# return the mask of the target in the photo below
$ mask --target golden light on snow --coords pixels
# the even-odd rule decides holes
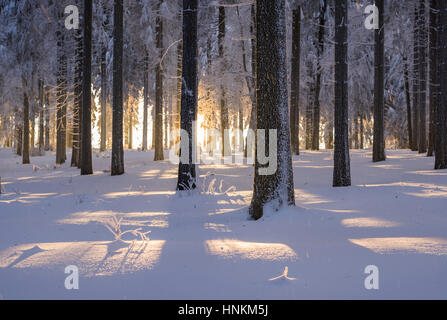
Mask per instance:
[[[118,214],[112,211],[98,211],[92,212],[86,211],[88,212],[78,212],[71,215],[67,218],[58,220],[57,223],[64,224],[70,224],[83,225],[95,222],[102,223],[111,219],[114,217],[118,218],[123,218],[121,225],[126,226],[151,227],[166,228],[169,226],[167,217],[171,213],[165,212],[131,212]]]
[[[51,196],[55,196],[59,194],[56,193],[21,193],[21,194],[14,198],[9,200],[0,200],[0,203],[11,204],[15,202],[26,204],[30,204],[34,202],[38,202],[41,200]]]
[[[122,192],[115,192],[104,194],[105,199],[106,198],[114,198],[132,196],[145,196],[158,195],[162,195],[167,196],[176,194],[175,193],[175,191],[154,191],[150,192],[140,191],[124,191]]]
[[[387,228],[396,227],[400,225],[399,223],[382,219],[378,218],[373,218],[367,217],[369,218],[359,218],[343,219],[341,222],[342,225],[348,228],[355,228],[353,227],[362,228]]]
[[[376,184],[364,185],[364,187],[409,187],[417,189],[417,192],[409,192],[407,191],[401,193],[416,197],[428,198],[437,197],[447,197],[447,187],[445,186],[428,183],[406,182],[395,182],[397,183],[381,184]]]
[[[294,250],[282,243],[272,243],[250,242],[242,241],[235,239],[217,239],[215,240],[209,240],[205,242],[205,248],[209,254],[220,256],[224,258],[238,258],[253,260],[296,260],[298,257]]]
[[[410,171],[405,173],[418,175],[431,176],[447,176],[447,172],[439,172],[439,170],[427,170],[423,171]]]
[[[391,237],[389,238],[375,238],[353,239],[348,239],[352,243],[364,247],[371,250],[376,253],[383,254],[413,253],[433,255],[447,255],[447,239],[443,238],[417,237]]]
[[[309,193],[302,189],[295,189],[295,196],[298,201],[300,201],[300,203],[308,205],[313,204],[320,204],[334,202],[332,201],[324,198],[315,194]]]
[[[55,268],[62,269],[68,265],[75,265],[79,268],[79,272],[85,277],[100,276],[108,276],[118,274],[132,273],[153,268],[159,260],[165,240],[151,240],[149,241],[126,241],[121,242],[99,241],[67,242],[43,243],[38,243],[19,245],[0,252],[0,268]]]

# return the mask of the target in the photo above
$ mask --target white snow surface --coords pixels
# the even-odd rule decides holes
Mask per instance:
[[[199,165],[201,178],[198,192],[190,194],[176,194],[177,166],[168,161],[154,162],[152,152],[125,151],[125,176],[110,177],[110,154],[93,156],[95,175],[80,176],[79,171],[68,164],[54,168],[54,154],[31,158],[32,165],[23,165],[10,149],[1,149],[0,154],[0,171],[3,193],[0,197],[0,298],[7,299],[324,299],[447,299],[447,171],[433,171],[433,159],[404,150],[387,150],[387,162],[371,163],[371,150],[351,151],[352,188],[335,188],[331,187],[333,158],[331,151],[305,152],[293,158],[296,207],[268,213],[259,221],[249,221],[247,208],[250,203],[253,183],[253,167],[237,165]],[[103,225],[113,218],[121,219],[121,231],[140,229],[149,239],[144,239],[128,232],[123,236],[124,242],[114,242],[114,235]],[[76,265],[80,271],[79,290],[65,290],[65,266]],[[365,268],[370,264],[379,268],[379,290],[365,290]],[[288,276],[269,281],[287,271]]]

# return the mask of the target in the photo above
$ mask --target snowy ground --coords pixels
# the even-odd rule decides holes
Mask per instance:
[[[372,164],[370,151],[352,151],[352,169],[353,187],[332,189],[332,157],[330,152],[305,152],[293,160],[297,207],[268,215],[259,222],[247,220],[247,208],[251,196],[253,169],[248,166],[200,166],[199,173],[207,177],[201,193],[186,197],[175,194],[176,166],[167,161],[154,163],[152,152],[126,152],[126,175],[112,178],[109,173],[110,159],[106,157],[94,157],[94,176],[80,177],[79,171],[66,165],[54,169],[54,155],[31,158],[33,165],[21,166],[21,160],[9,150],[0,150],[0,171],[3,193],[0,197],[0,297],[7,299],[37,298],[86,299],[98,298],[141,299],[290,299],[335,298],[371,299],[384,298],[447,298],[447,171],[436,172],[432,169],[434,159],[406,151],[388,151],[388,161],[378,164]],[[102,222],[114,216],[124,218],[122,230],[141,228],[143,232],[151,230],[149,241],[137,240],[130,233],[123,237],[128,241],[117,245]],[[364,268],[374,264],[379,268],[380,290],[366,290],[364,286]],[[64,268],[69,265],[76,265],[81,273],[79,290],[66,290]],[[286,266],[294,280],[268,280],[281,274]]]

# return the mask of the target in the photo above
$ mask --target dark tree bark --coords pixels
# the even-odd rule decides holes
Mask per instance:
[[[45,95],[45,106],[46,104],[45,113],[45,148],[44,146],[45,151],[49,151],[50,149],[50,113],[49,109],[50,103],[49,94],[49,90],[46,90]]]
[[[411,148],[412,151],[418,151],[419,131],[419,108],[420,96],[419,92],[420,88],[419,81],[419,11],[418,4],[415,3],[414,23],[413,46],[413,87],[413,116],[412,127],[413,131],[412,136],[412,140],[413,144]]]
[[[57,27],[57,59],[58,61],[56,99],[57,103],[56,120],[56,126],[57,130],[56,139],[56,164],[62,164],[66,162],[66,120],[64,115],[66,114],[66,102],[67,98],[66,93],[66,86],[67,58],[64,49],[64,34],[62,28],[64,28],[62,18],[62,9],[61,7],[59,13],[60,21]]]
[[[320,6],[319,19],[318,38],[318,42],[316,47],[317,53],[317,67],[316,69],[314,106],[312,124],[312,143],[311,150],[319,150],[320,139],[320,102],[321,80],[322,69],[321,64],[321,58],[323,54],[324,48],[325,20],[326,22],[325,16],[327,8],[327,0],[323,0]]]
[[[182,72],[183,50],[183,42],[179,42],[177,50],[177,99],[176,104],[175,119],[174,123],[175,127],[174,129],[180,129],[180,116],[181,108],[182,86]],[[175,141],[176,143],[179,141]]]
[[[74,93],[74,100],[73,123],[73,142],[72,153],[71,166],[81,168],[81,156],[81,125],[82,103],[82,80],[83,48],[83,43],[82,32],[80,28],[76,31],[75,41],[76,45],[75,54],[76,57],[75,66]]]
[[[376,5],[379,11],[379,29],[375,30],[375,47],[374,80],[374,117],[373,140],[373,162],[386,161],[385,148],[384,125],[384,37],[385,32],[384,27],[384,0],[377,0]]]
[[[156,45],[159,52],[160,62],[156,66],[156,80],[155,119],[155,150],[154,161],[159,161],[164,160],[163,147],[163,72],[161,64],[161,61],[163,53],[163,18],[159,12],[156,19]],[[159,0],[158,7],[158,11],[159,11],[164,0]]]
[[[18,156],[22,156],[23,142],[23,130],[22,128],[23,124],[17,123],[16,126],[16,153]]]
[[[300,84],[300,66],[301,44],[301,7],[299,6],[293,10],[292,42],[292,46],[291,67],[292,67],[291,74],[291,103],[290,110],[291,144],[292,152],[297,155],[300,155],[299,140],[299,127],[300,113],[299,106]]]
[[[228,107],[226,101],[226,93],[225,88],[223,84],[221,84],[220,112],[221,116],[221,122],[220,126],[221,128],[221,136],[222,156],[231,156],[232,153],[231,148],[230,136],[228,131],[229,127],[229,114]],[[222,72],[225,72],[226,65],[225,61],[224,52],[224,43],[226,34],[225,7],[221,6],[219,7],[218,24],[218,42],[219,58],[221,59],[222,67]]]
[[[100,69],[101,75],[101,125],[100,134],[101,132],[100,141],[100,152],[104,152],[106,148],[107,132],[107,79],[106,56],[107,49],[103,46],[101,56],[101,65]]]
[[[29,119],[29,115],[30,111],[29,102],[28,96],[26,92],[24,92],[24,106],[23,127],[23,134],[22,159],[22,163],[25,164],[29,164],[30,162],[30,154],[29,150],[30,146],[30,136]]]
[[[197,55],[198,45],[197,40],[197,0],[183,0],[183,43],[182,76],[183,80],[181,102],[181,129],[188,133],[188,137],[181,137],[180,150],[180,160],[179,164],[177,190],[181,191],[195,189],[196,187],[196,166],[194,163],[194,154],[196,151],[196,142],[194,141],[193,126],[193,121],[196,120],[197,112],[198,93],[197,84],[198,80],[197,75],[197,70],[198,66]],[[185,153],[187,152],[188,157],[186,162],[181,158],[186,158]]]
[[[436,134],[435,157],[435,169],[447,169],[447,79],[445,76],[447,73],[447,5],[446,1],[436,0],[431,4],[438,10],[435,10],[437,17],[436,18],[436,38],[438,42],[437,49],[437,63],[438,75],[435,80],[435,84],[439,82],[439,92],[436,92],[437,105],[436,116]]]
[[[256,130],[256,94],[254,89],[255,85],[256,69],[256,27],[255,23],[256,19],[256,6],[254,3],[251,7],[251,17],[250,34],[252,35],[251,44],[251,78],[253,79],[252,83],[253,91],[251,95],[251,100],[252,104],[251,106],[251,110],[248,123],[248,129]],[[249,156],[249,148],[251,149],[250,152],[251,154],[253,147],[248,145],[248,139],[246,139],[244,154],[246,158]],[[252,157],[255,158],[255,155]]]
[[[306,150],[310,150],[312,148],[313,130],[312,126],[313,124],[313,110],[315,95],[315,83],[314,76],[315,78],[313,67],[313,62],[309,58],[306,62],[306,66],[308,71],[308,78],[309,80],[307,84],[308,88],[308,99],[306,108],[305,113],[305,146]]]
[[[360,124],[360,149],[364,150],[364,115],[362,110],[360,113],[360,120],[359,118]]]
[[[407,56],[403,57],[404,63],[404,73],[405,91],[407,107],[407,118],[408,140],[408,146],[410,149],[413,144],[412,129],[412,117],[411,103],[410,92],[409,73],[408,69]]]
[[[83,76],[82,99],[82,113],[81,150],[81,175],[88,175],[93,174],[92,161],[91,129],[91,69],[92,47],[92,0],[84,0],[84,53]]]
[[[334,154],[334,162],[333,187],[343,187],[351,185],[350,162],[348,135],[348,86],[347,88],[348,75],[347,54],[348,50],[347,37],[348,13],[347,0],[335,0],[335,90],[335,119],[334,123],[335,129]]]
[[[353,139],[354,149],[359,149],[359,114],[360,113],[356,112],[353,117],[354,125],[353,132],[354,130]]]
[[[438,74],[437,65],[437,23],[438,13],[436,8],[438,7],[437,0],[430,0],[429,20],[429,72],[430,76],[429,81],[429,93],[429,138],[427,156],[432,157],[434,154],[435,149],[436,131],[436,117],[437,101],[438,97],[437,95],[439,82],[437,78]]]
[[[279,209],[283,205],[291,206],[295,204],[290,140],[286,59],[286,35],[285,12],[285,0],[256,0],[256,36],[257,40],[256,57],[257,72],[256,77],[257,110],[256,114],[257,120],[257,131],[265,129],[265,152],[270,155],[276,153],[277,157],[277,169],[273,174],[261,171],[267,167],[259,162],[260,158],[256,156],[253,196],[249,210],[252,219],[258,219],[263,216],[265,206],[269,204],[275,209]],[[273,144],[277,148],[270,148],[270,139],[276,138],[270,135],[270,130],[276,130],[278,140]],[[257,144],[261,142],[257,139]]]
[[[39,144],[38,142],[39,150],[39,154],[42,155],[44,154],[44,84],[42,79],[39,79],[38,84],[40,111],[39,114]]]
[[[149,96],[149,58],[148,53],[146,53],[144,61],[143,83],[144,88],[143,89],[143,133],[142,150],[146,152],[148,148],[147,144],[148,122],[148,108],[149,100],[148,102]]]
[[[419,73],[420,78],[419,81],[420,88],[419,89],[420,98],[419,105],[419,133],[418,142],[419,146],[418,149],[419,153],[427,153],[427,142],[426,119],[426,92],[427,88],[426,57],[427,51],[426,53],[427,41],[426,30],[425,7],[425,0],[420,0],[419,17],[419,35],[420,39],[419,42]]]
[[[129,120],[128,127],[128,149],[131,150],[133,149],[133,109],[131,105],[129,108],[129,97],[127,97],[126,103],[129,114],[128,119]]]
[[[254,91],[254,78],[249,73],[247,63],[247,56],[246,51],[245,42],[241,41],[242,61],[243,70],[245,74],[245,80],[251,100],[253,107],[254,103],[255,94]],[[243,123],[243,109],[241,105],[238,110],[239,114],[239,120],[238,129],[243,132],[244,128]],[[245,158],[247,155],[247,150],[244,144],[243,133],[239,139],[239,144],[242,148]],[[242,39],[244,35],[243,31],[243,27],[238,7],[236,7],[237,14],[240,26],[240,34]]]
[[[113,33],[114,43],[113,66],[113,114],[112,137],[112,150],[111,173],[112,176],[120,175],[124,174],[124,157],[123,134],[123,40],[123,0],[115,0],[114,5],[114,28]]]

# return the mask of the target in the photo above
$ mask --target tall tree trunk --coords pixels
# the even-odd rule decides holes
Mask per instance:
[[[197,86],[198,82],[197,73],[197,52],[198,48],[197,29],[197,20],[198,0],[183,0],[183,43],[182,76],[183,80],[181,102],[181,129],[185,131],[187,136],[181,136],[180,153],[180,158],[178,174],[177,190],[181,191],[195,189],[196,187],[196,166],[194,162],[194,154],[196,151],[196,144],[193,123],[196,119],[197,113],[198,93]],[[185,161],[185,154],[187,152],[187,160]]]
[[[254,89],[255,88],[256,66],[256,29],[255,31],[256,25],[255,23],[256,19],[256,5],[252,3],[251,8],[251,18],[250,33],[252,37],[251,41],[251,69],[252,87],[253,89],[251,95],[251,110],[248,123],[248,129],[255,131],[256,129],[256,93]],[[254,159],[256,155],[252,155],[254,148],[248,145],[248,139],[246,139],[244,154],[244,157],[252,156]],[[250,154],[249,151],[249,147],[250,149]]]
[[[312,124],[312,143],[311,150],[319,150],[320,139],[320,102],[321,80],[322,69],[321,62],[322,57],[324,49],[325,20],[325,16],[327,7],[327,0],[322,0],[322,3],[320,0],[319,24],[318,37],[318,41],[316,49],[317,51],[317,60],[315,92],[314,105]]]
[[[100,152],[104,152],[106,148],[107,130],[107,77],[106,58],[106,54],[107,50],[103,46],[101,56],[101,65],[100,69],[101,75],[101,129]]]
[[[350,162],[348,135],[348,86],[347,88],[348,74],[347,56],[348,48],[347,39],[348,32],[347,28],[348,22],[348,9],[347,0],[335,0],[335,91],[335,134],[334,157],[333,187],[343,187],[351,185]]]
[[[429,71],[430,76],[429,81],[429,88],[430,92],[429,99],[430,108],[429,131],[429,142],[427,156],[432,157],[434,154],[435,149],[436,133],[436,115],[437,103],[438,95],[437,97],[439,83],[437,76],[438,69],[437,68],[437,44],[437,25],[438,13],[436,8],[438,7],[437,0],[430,0],[430,4],[429,17],[430,20],[429,25]]]
[[[91,69],[92,47],[92,0],[84,0],[84,57],[83,72],[82,109],[83,107],[82,117],[81,160],[81,175],[88,175],[93,174],[92,161],[91,129]]]
[[[124,174],[123,123],[123,0],[114,0],[114,24],[113,37],[114,41],[113,70],[113,113],[112,136],[112,150],[111,173],[112,176],[120,175]]]
[[[163,18],[160,12],[156,19],[156,43],[157,49],[159,53],[160,62],[156,66],[156,84],[155,119],[155,150],[154,161],[164,160],[163,147],[163,73],[161,65],[162,61],[163,49]],[[159,12],[162,4],[163,4],[163,0],[159,0],[158,7]]]
[[[46,104],[45,111],[45,151],[49,151],[50,149],[50,107],[49,90],[47,89],[45,93],[45,106]]]
[[[420,88],[419,83],[419,10],[417,2],[415,4],[414,23],[413,46],[413,52],[414,50],[413,59],[413,111],[412,109],[413,115],[412,128],[413,130],[412,137],[413,146],[411,147],[412,151],[418,151],[419,131],[419,110],[420,96],[419,92]]]
[[[147,148],[148,119],[148,108],[149,100],[148,102],[149,96],[149,78],[148,80],[149,74],[149,56],[147,52],[145,55],[144,62],[143,83],[144,88],[143,89],[143,134],[142,149],[143,151],[147,151],[148,147]]]
[[[39,93],[39,102],[40,106],[39,119],[39,142],[38,144],[39,148],[39,154],[42,155],[44,154],[44,84],[42,79],[39,79],[39,83],[38,87]]]
[[[297,155],[300,155],[299,140],[299,128],[300,112],[299,107],[300,85],[300,66],[301,44],[301,7],[299,6],[293,10],[292,43],[291,68],[292,66],[291,75],[291,102],[290,111],[291,145],[292,152]]]
[[[426,31],[425,6],[425,0],[420,0],[419,18],[419,38],[420,36],[419,44],[419,73],[420,79],[419,83],[420,87],[419,92],[420,92],[419,113],[419,137],[418,141],[419,145],[419,153],[427,153],[427,142],[426,119],[426,94],[427,84],[426,61],[426,46],[427,42]]]
[[[436,92],[437,105],[436,112],[436,134],[435,157],[435,169],[447,169],[447,79],[445,76],[447,72],[447,5],[446,1],[435,0],[431,4],[434,8],[437,16],[435,19],[437,27],[435,29],[437,42],[437,59],[436,64],[438,72],[435,81],[435,85],[439,83],[439,91]]]
[[[80,28],[76,32],[75,42],[76,44],[75,54],[76,58],[75,65],[74,93],[74,100],[73,123],[73,144],[72,153],[71,166],[80,168],[81,140],[81,131],[82,97],[82,79],[83,49],[83,45],[82,32]]]
[[[360,124],[360,149],[364,150],[364,115],[362,110],[360,113],[360,120],[359,118]]]
[[[354,149],[359,149],[359,114],[357,111],[354,115],[353,119],[354,121],[354,142]]]
[[[129,96],[125,104],[128,106],[129,113],[128,118],[129,121],[128,126],[128,149],[131,150],[133,149],[133,111],[132,104],[129,108]]]
[[[64,40],[62,21],[62,11],[60,11],[59,14],[60,21],[57,27],[57,79],[56,98],[57,104],[56,109],[56,131],[57,129],[56,138],[56,164],[61,164],[65,163],[65,156],[64,152],[65,146],[64,144],[65,140],[63,137],[65,133],[64,120],[63,118],[64,108],[66,98],[64,94],[65,80],[64,62],[66,59],[64,49]]]
[[[221,85],[220,109],[221,119],[220,117],[221,123],[221,136],[222,156],[231,156],[231,148],[230,135],[228,131],[229,127],[229,112],[226,100],[226,92],[223,83]],[[218,24],[218,43],[219,57],[221,61],[222,67],[221,73],[225,72],[226,66],[224,54],[224,44],[226,33],[226,28],[225,7],[221,6],[219,7]]]
[[[412,129],[412,119],[411,114],[412,116],[411,103],[410,93],[409,74],[408,68],[407,57],[405,56],[403,57],[404,63],[404,73],[405,91],[407,107],[407,119],[408,141],[408,146],[410,149],[413,144]]]
[[[373,162],[386,161],[385,148],[384,125],[384,37],[385,32],[384,27],[384,0],[377,0],[376,5],[379,11],[379,27],[375,32],[375,47],[374,80],[374,112],[373,147]]]
[[[23,124],[17,123],[16,126],[16,136],[17,134],[16,141],[16,153],[18,156],[22,156],[23,144],[23,130],[22,128]]]
[[[257,139],[257,150],[262,140],[263,132],[259,130],[265,130],[266,141],[265,152],[271,155],[277,156],[277,168],[273,173],[265,167],[268,166],[272,169],[272,159],[268,164],[261,164],[259,154],[256,158],[253,197],[248,211],[254,220],[263,217],[265,205],[271,204],[276,210],[285,205],[295,205],[289,123],[288,96],[286,62],[286,35],[285,12],[285,0],[256,0],[256,22],[257,48],[256,47],[257,63],[256,87],[257,97],[257,130],[261,139]],[[276,132],[276,137],[271,133]]]
[[[180,129],[180,116],[181,108],[182,86],[182,72],[183,50],[183,41],[179,42],[177,50],[177,96],[176,105],[175,118],[174,116],[175,122],[175,128],[173,129]],[[175,141],[176,144],[179,141]]]
[[[312,148],[313,128],[312,130],[313,120],[313,110],[315,94],[315,84],[313,66],[313,62],[309,58],[306,62],[306,66],[308,71],[308,99],[306,108],[305,113],[305,146],[306,150],[310,150]]]
[[[30,151],[29,153],[30,145],[30,136],[29,119],[29,115],[30,111],[28,95],[27,94],[25,90],[24,95],[24,106],[23,127],[23,134],[22,159],[22,163],[25,164],[29,164],[30,162]],[[26,90],[26,88],[23,89]]]

